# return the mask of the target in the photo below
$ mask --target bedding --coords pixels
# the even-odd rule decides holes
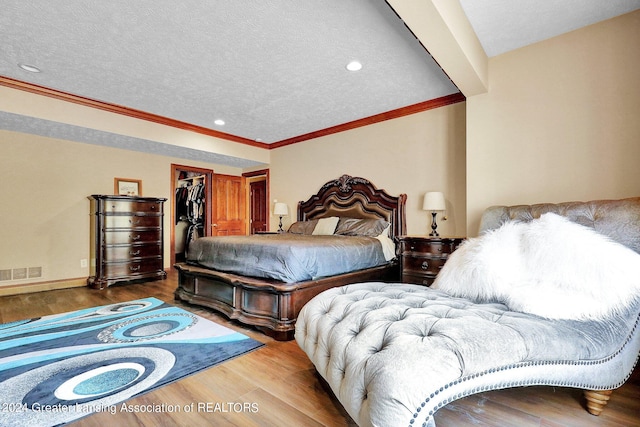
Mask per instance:
[[[291,261],[275,261],[278,268],[288,273],[292,265],[312,268],[301,277],[290,276],[274,280],[270,272],[264,273],[264,261],[255,255],[242,255],[230,249],[225,262],[239,264],[243,261],[248,268],[239,274],[221,269],[200,264],[200,260],[211,265],[215,265],[204,260],[204,247],[193,253],[193,247],[206,246],[206,240],[202,240],[191,247],[190,261],[173,265],[179,272],[178,287],[175,292],[175,298],[191,303],[207,307],[222,313],[230,318],[255,327],[277,340],[292,340],[298,314],[303,306],[313,297],[324,290],[352,283],[374,280],[397,280],[398,264],[395,258],[395,244],[393,239],[406,233],[405,194],[395,196],[375,187],[370,181],[360,177],[353,177],[345,174],[322,185],[317,193],[298,203],[296,222],[289,227],[288,233],[249,236],[259,242],[272,241],[281,244],[280,251],[295,253],[299,252],[287,243],[297,238],[311,238],[314,243],[324,239],[343,244],[347,242],[367,242],[367,245],[356,245],[348,250],[360,255],[368,251],[378,252],[373,259],[363,264],[363,259],[359,256],[356,264],[348,263],[342,254],[334,254],[329,258],[323,254],[307,257],[294,255]],[[329,236],[311,236],[322,218],[339,217],[338,223]],[[330,274],[325,268],[340,266],[344,273],[321,277]],[[246,236],[230,236],[222,241],[239,239],[242,243],[248,241]],[[337,235],[336,230],[353,235]]]
[[[331,235],[311,235],[288,233],[245,236],[222,236],[201,238],[191,243],[186,263],[202,266],[220,271],[233,273],[253,277],[274,279],[287,283],[311,280],[321,277],[327,277],[381,265],[388,263],[381,241],[375,237]]]

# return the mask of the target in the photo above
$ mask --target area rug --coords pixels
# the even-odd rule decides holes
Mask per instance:
[[[0,426],[53,426],[67,423],[95,412],[112,411],[119,403],[258,348],[263,344],[244,335],[154,298],[138,300],[4,324],[0,324]]]

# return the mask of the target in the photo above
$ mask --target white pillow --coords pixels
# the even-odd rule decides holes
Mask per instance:
[[[384,256],[386,261],[392,260],[396,255],[396,248],[395,243],[389,236],[389,232],[392,224],[389,224],[382,233],[375,237],[378,241],[379,240],[382,246]]]
[[[512,310],[525,312],[553,319],[601,319],[625,308],[640,296],[640,255],[627,247],[611,240],[592,229],[572,222],[556,214],[548,213],[530,222],[508,222],[498,229],[466,241],[451,255],[432,286],[455,296],[468,298],[478,302],[502,302]]]
[[[339,220],[339,217],[328,217],[326,218],[320,218],[313,231],[311,235],[333,235]]]

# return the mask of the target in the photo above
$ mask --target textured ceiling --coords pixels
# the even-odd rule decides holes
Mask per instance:
[[[589,25],[635,10],[640,8],[640,0],[482,0],[459,0],[487,55],[491,57],[565,33]]]
[[[268,144],[457,93],[457,88],[384,0],[238,0],[117,0],[87,2],[83,0],[0,0],[0,75],[9,78],[145,112]],[[640,0],[459,0],[487,55],[492,56],[639,8]],[[29,117],[0,113],[0,128],[80,141],[131,148],[163,154],[184,150],[180,157],[202,159],[202,152],[121,137],[107,138],[104,132],[53,123]],[[245,167],[253,162],[212,154],[214,162]],[[357,72],[348,72],[344,66],[354,58],[362,62],[364,68]],[[39,67],[43,72],[30,74],[17,66],[21,63]],[[215,125],[216,118],[225,120],[225,126]]]
[[[0,75],[178,120],[253,140],[271,143],[455,93],[457,89],[388,5],[383,0],[322,0],[220,1],[208,0],[112,0],[101,2],[87,2],[83,0],[3,0],[0,21],[2,36]],[[364,69],[350,73],[345,67],[353,58],[361,61]],[[43,70],[38,74],[28,73],[17,67],[18,62],[33,65]],[[213,123],[221,118],[227,123],[222,127]]]

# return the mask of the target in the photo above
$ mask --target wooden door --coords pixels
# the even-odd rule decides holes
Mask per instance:
[[[268,218],[267,211],[267,193],[266,180],[252,182],[250,185],[250,234],[254,234],[261,231],[267,231],[267,222]]]
[[[245,194],[244,187],[245,179],[242,177],[218,174],[214,174],[213,181],[214,181],[213,192],[212,235],[242,235],[246,234]]]

